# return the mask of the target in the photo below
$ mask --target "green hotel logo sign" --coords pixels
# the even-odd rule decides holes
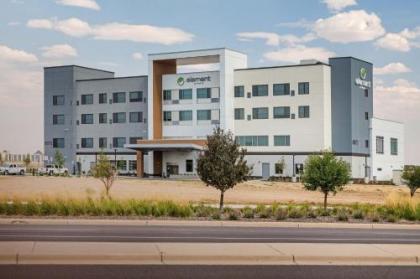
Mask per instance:
[[[366,80],[367,74],[367,69],[363,67],[360,69],[360,78],[364,80]]]
[[[371,81],[366,80],[368,72],[366,68],[362,67],[361,67],[359,71],[359,78],[356,78],[355,80],[355,84],[361,88],[364,89],[371,88],[372,86]]]
[[[211,81],[211,77],[209,76],[204,76],[202,77],[189,77],[185,78],[183,77],[179,77],[176,79],[176,83],[180,86],[182,86],[186,83],[201,84],[202,84],[205,82],[209,82]]]
[[[183,77],[178,77],[177,82],[178,85],[180,86],[184,85],[185,81]]]

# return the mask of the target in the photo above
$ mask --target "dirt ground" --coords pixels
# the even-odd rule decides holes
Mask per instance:
[[[99,180],[92,178],[60,177],[0,176],[0,198],[19,198],[23,199],[34,198],[45,198],[49,197],[72,198],[99,197],[103,191],[103,186]],[[125,199],[132,198],[150,200],[171,200],[185,202],[194,202],[217,203],[220,192],[213,188],[207,187],[200,181],[186,180],[181,181],[176,180],[141,179],[131,178],[117,178],[111,190],[112,198]],[[233,189],[227,191],[225,195],[225,202],[231,204],[269,204],[275,202],[306,202],[321,203],[323,199],[321,192],[313,192],[304,190],[302,185],[298,183],[272,182],[253,180],[238,185]],[[356,203],[354,202],[381,204],[391,192],[399,192],[408,193],[407,187],[401,186],[355,185],[346,185],[343,191],[329,197],[329,203],[340,204]]]

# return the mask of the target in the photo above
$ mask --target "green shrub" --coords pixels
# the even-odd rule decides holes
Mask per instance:
[[[387,222],[393,223],[397,221],[397,217],[394,215],[388,215],[386,219]]]
[[[364,212],[360,209],[358,209],[352,212],[354,213],[352,215],[354,219],[364,219]]]
[[[340,221],[348,221],[347,211],[344,209],[339,209],[337,212],[337,220]]]
[[[231,211],[228,215],[229,220],[237,220],[239,219],[239,215],[237,211]]]
[[[247,206],[247,207],[242,208],[241,213],[242,211],[242,216],[245,218],[250,219],[254,218],[254,210],[251,208]]]
[[[318,217],[318,210],[311,208],[310,207],[307,211],[306,216],[309,218],[314,218],[314,219]]]
[[[279,206],[275,212],[276,221],[277,220],[283,220],[287,219],[288,215],[288,211],[287,208],[280,208]]]
[[[212,214],[211,218],[212,216],[212,219],[216,220],[220,220],[221,219],[221,215],[219,210],[217,211],[216,211]]]
[[[289,216],[287,217],[296,219],[298,218],[302,218],[304,215],[302,209],[297,207],[293,207],[289,210],[288,215]]]

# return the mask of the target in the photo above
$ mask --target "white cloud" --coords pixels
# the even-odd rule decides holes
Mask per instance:
[[[38,61],[37,57],[33,54],[26,52],[22,50],[14,49],[8,47],[4,45],[0,45],[0,61],[15,62],[27,63],[34,62]]]
[[[400,33],[388,33],[384,36],[376,41],[375,45],[379,47],[384,48],[390,50],[402,52],[406,52],[410,51],[414,47],[420,47],[418,43],[409,41],[420,37],[420,26],[411,30],[407,28],[403,29]]]
[[[33,28],[46,29],[51,29],[53,28],[53,24],[51,20],[45,19],[32,19],[27,22],[27,27]]]
[[[375,43],[376,46],[390,50],[403,52],[407,52],[411,49],[409,40],[405,37],[399,34],[395,33],[387,33],[385,36],[377,40]]]
[[[143,54],[139,52],[136,52],[132,54],[132,58],[135,60],[142,60],[143,58]]]
[[[56,3],[59,4],[69,6],[73,6],[90,9],[96,10],[100,10],[100,7],[95,0],[57,0]]]
[[[395,74],[411,72],[411,69],[404,64],[399,62],[395,62],[397,63],[391,63],[386,65],[382,67],[376,68],[375,66],[374,70],[374,74],[377,75],[382,75]]]
[[[264,58],[271,61],[276,61],[296,63],[301,60],[310,59],[314,59],[322,61],[328,61],[328,58],[335,56],[335,53],[320,47],[308,47],[301,45],[296,46],[284,48],[276,51],[268,52],[264,54]]]
[[[324,19],[318,19],[315,23],[313,27],[314,32],[320,37],[333,42],[343,43],[368,41],[373,40],[383,35],[386,32],[381,23],[381,19],[374,13],[370,13],[370,14],[363,10],[354,10],[348,12],[338,13],[331,17]]]
[[[251,41],[255,39],[263,39],[267,45],[272,46],[279,46],[280,44],[284,44],[290,46],[307,42],[314,40],[315,38],[314,34],[310,33],[304,35],[300,37],[293,35],[289,34],[285,35],[280,35],[276,33],[268,32],[242,32],[236,34],[239,40],[244,41]]]
[[[12,22],[8,22],[7,25],[10,26],[17,26],[21,24],[20,22],[16,21],[10,21]]]
[[[71,57],[75,57],[79,54],[77,54],[77,50],[71,46],[67,44],[55,44],[57,45],[47,46],[42,48],[43,51],[42,56],[48,58],[58,58]]]
[[[169,45],[192,41],[194,35],[177,28],[169,27],[162,27],[147,25],[140,25],[117,23],[117,22],[100,25],[90,26],[88,23],[77,18],[70,18],[62,21],[43,19],[29,20],[27,26],[31,28],[52,29],[63,33],[70,36],[77,37],[91,36],[96,39],[103,40],[120,40],[144,43],[155,43]]]
[[[321,2],[325,3],[330,11],[335,12],[341,11],[343,9],[347,7],[357,5],[357,4],[356,0],[324,0]]]

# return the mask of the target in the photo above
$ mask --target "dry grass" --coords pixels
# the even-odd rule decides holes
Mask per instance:
[[[57,198],[66,199],[99,198],[103,190],[103,185],[95,178],[39,177],[0,176],[0,197],[10,199],[40,199]],[[200,181],[151,180],[139,179],[119,178],[115,183],[110,192],[114,199],[123,200],[134,199],[159,201],[170,200],[177,202],[192,202],[217,203],[219,199],[219,191],[211,187],[207,187]],[[225,202],[229,204],[271,204],[276,202],[283,203],[322,203],[322,195],[318,192],[312,192],[304,190],[302,185],[297,183],[270,182],[253,180],[237,185],[234,189],[227,191],[225,195]],[[384,204],[388,195],[392,193],[408,194],[407,188],[403,186],[352,185],[347,185],[343,191],[334,196],[329,197],[329,204],[344,204],[361,203]]]

